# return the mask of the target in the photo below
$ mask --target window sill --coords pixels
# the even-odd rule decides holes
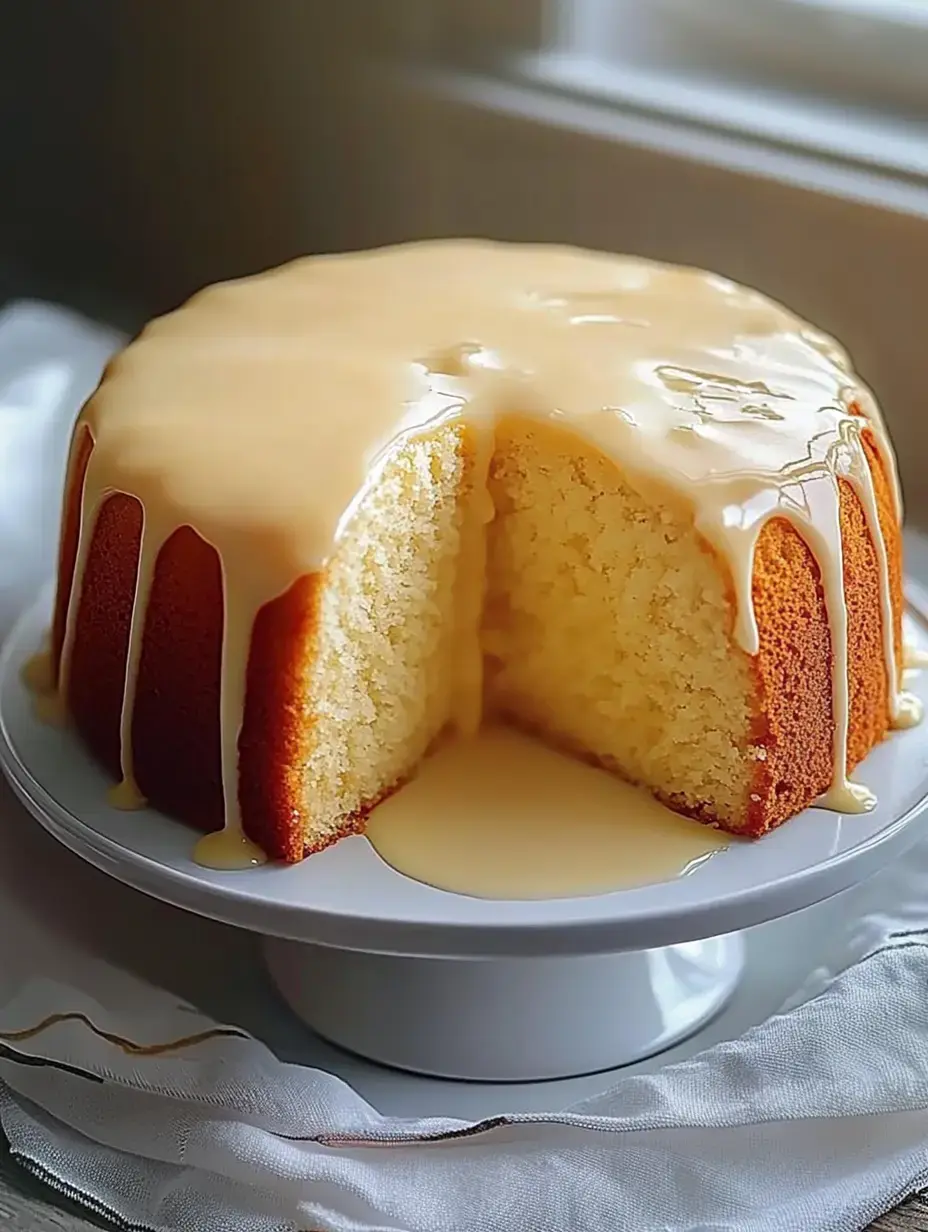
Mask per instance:
[[[853,110],[813,98],[746,88],[719,80],[672,77],[657,70],[607,65],[584,56],[547,52],[511,57],[483,74],[446,67],[414,70],[415,81],[432,92],[477,108],[679,156],[906,213],[928,216],[928,125],[920,119],[862,108]]]

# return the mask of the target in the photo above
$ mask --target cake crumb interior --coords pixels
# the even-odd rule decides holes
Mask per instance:
[[[306,836],[308,850],[316,848],[343,831],[346,820],[366,811],[389,789],[408,778],[445,726],[452,707],[456,567],[461,539],[461,493],[467,468],[462,429],[457,427],[406,443],[393,453],[346,528],[330,566],[322,606],[317,651],[312,657],[307,690],[313,717],[312,750],[306,766],[305,785],[310,831]]]
[[[615,465],[568,433],[550,426],[513,419],[500,423],[490,486],[497,511],[488,546],[488,596],[485,629],[487,708],[650,789],[660,788],[665,801],[698,815],[708,800],[717,818],[736,827],[742,815],[750,778],[744,741],[749,727],[750,668],[747,656],[734,645],[729,582],[718,559],[698,536],[688,512],[669,498],[649,501],[628,484]]]
[[[305,775],[308,850],[315,850],[344,830],[347,819],[362,817],[384,793],[410,777],[431,747],[450,731],[460,710],[461,661],[473,657],[473,621],[462,620],[460,563],[475,505],[472,485],[487,483],[495,513],[486,526],[486,573],[482,627],[484,717],[501,718],[653,790],[660,786],[665,801],[697,816],[708,800],[716,819],[737,828],[750,786],[750,750],[745,747],[751,689],[749,661],[733,642],[730,582],[718,559],[700,539],[686,510],[665,499],[647,500],[611,462],[568,430],[513,414],[498,420],[487,481],[466,427],[459,423],[399,445],[346,528],[328,572],[315,653],[307,655],[313,731]]]

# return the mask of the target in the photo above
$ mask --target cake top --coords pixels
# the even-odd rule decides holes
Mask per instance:
[[[511,410],[562,421],[619,459],[632,482],[658,478],[691,501],[701,530],[717,544],[787,505],[807,519],[814,481],[866,465],[854,443],[861,427],[870,421],[892,466],[877,408],[837,344],[762,295],[707,272],[559,247],[442,240],[356,254],[301,259],[273,272],[211,287],[178,310],[153,322],[109,367],[105,381],[82,415],[95,440],[94,464],[175,525],[189,522],[219,550],[246,547],[261,590],[285,589],[295,577],[324,563],[383,451],[402,434],[422,432],[455,417],[487,418]]]

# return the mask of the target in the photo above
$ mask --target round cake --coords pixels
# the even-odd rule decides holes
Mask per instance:
[[[153,806],[206,832],[217,832],[211,858],[224,863],[234,849],[293,863],[362,828],[370,810],[411,776],[440,740],[465,739],[490,715],[644,786],[675,810],[738,834],[758,837],[813,803],[856,812],[873,799],[849,774],[888,730],[918,717],[902,690],[901,507],[893,455],[876,403],[839,345],[764,296],[706,272],[558,247],[444,241],[297,261],[270,273],[212,287],[149,326],[112,363],[75,425],[66,484],[51,664],[57,696],[81,738],[114,779],[113,803]]]

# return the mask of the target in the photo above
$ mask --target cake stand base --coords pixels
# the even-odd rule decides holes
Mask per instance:
[[[727,1004],[745,967],[743,935],[735,934],[641,951],[589,957],[509,959],[423,959],[370,954],[270,938],[263,945],[272,981],[296,1014],[324,1039],[375,1062],[435,1077],[491,1082],[519,1082],[570,1077],[616,1068],[661,1051],[696,1031]]]

